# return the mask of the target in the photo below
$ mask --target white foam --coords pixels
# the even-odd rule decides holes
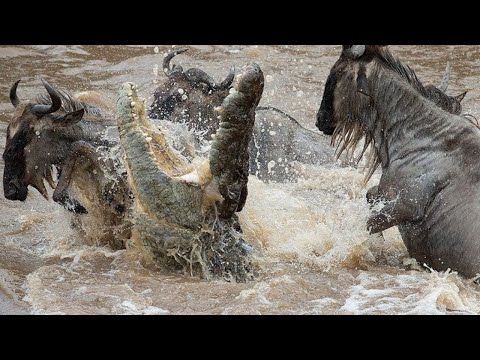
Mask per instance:
[[[450,312],[470,314],[480,313],[480,304],[478,303],[476,291],[466,286],[458,275],[448,272],[425,272],[411,271],[405,274],[390,274],[382,273],[374,275],[363,271],[357,278],[358,284],[349,289],[349,296],[340,310],[352,314],[444,314]]]
[[[136,304],[131,301],[125,300],[119,305],[115,306],[114,313],[118,313],[120,312],[126,315],[164,315],[169,313],[169,311],[157,307],[151,306],[143,307]]]
[[[373,263],[381,255],[396,255],[405,251],[400,239],[393,239],[388,248],[384,245],[385,241],[377,235],[369,235],[365,226],[369,210],[364,198],[366,190],[362,185],[363,176],[356,171],[344,169],[332,169],[319,167],[311,179],[301,179],[297,184],[264,184],[253,176],[249,177],[249,195],[244,210],[239,214],[244,232],[253,243],[260,243],[269,256],[278,257],[284,261],[295,261],[307,266],[311,266],[329,271],[332,267]],[[276,165],[273,161],[269,165],[270,171]]]
[[[198,174],[196,170],[195,170],[192,172],[179,177],[179,179],[180,179],[188,183],[198,184],[200,183],[200,179]]]

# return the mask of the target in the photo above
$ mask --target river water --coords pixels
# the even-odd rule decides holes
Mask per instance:
[[[113,251],[107,247],[87,246],[70,226],[70,215],[60,206],[44,198],[32,188],[25,203],[5,200],[0,186],[0,314],[338,314],[480,314],[480,287],[454,273],[430,271],[417,265],[408,255],[396,229],[389,229],[381,235],[369,235],[365,229],[368,210],[365,199],[366,190],[380,180],[378,172],[364,187],[362,167],[339,166],[304,166],[302,178],[295,183],[265,184],[252,175],[249,180],[249,197],[240,217],[246,240],[261,252],[261,271],[256,280],[245,284],[212,281],[155,271],[142,267],[137,255],[126,250]],[[74,91],[97,90],[114,100],[119,86],[126,81],[134,81],[149,104],[157,81],[163,80],[161,70],[157,75],[155,69],[171,46],[154,45],[148,46],[58,46],[0,46],[0,152],[4,149],[6,127],[13,112],[8,96],[9,87],[18,79],[23,79],[17,93],[21,99],[33,98],[42,90],[40,75],[58,87]],[[200,67],[219,81],[225,77],[231,64],[239,67],[253,60],[260,65],[266,77],[264,94],[260,105],[272,105],[286,111],[307,128],[315,130],[315,117],[329,70],[338,57],[341,46],[196,46],[173,60],[185,68]],[[392,46],[391,50],[414,69],[423,83],[439,83],[447,61],[451,61],[450,95],[469,90],[463,102],[465,112],[480,117],[480,46]],[[3,174],[3,160],[0,169]]]

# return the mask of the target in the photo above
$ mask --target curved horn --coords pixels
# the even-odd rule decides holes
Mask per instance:
[[[443,77],[441,82],[438,87],[439,90],[445,93],[447,91],[449,83],[450,69],[450,64],[448,61],[447,63],[444,76]]]
[[[200,69],[194,68],[190,68],[192,69],[188,69],[185,73],[186,78],[192,83],[202,83],[206,84],[209,88],[209,90],[211,90],[216,89],[217,85],[216,86],[215,82],[212,77],[210,77],[207,73]]]
[[[220,83],[216,89],[217,90],[227,90],[232,84],[234,79],[235,73],[235,66],[232,66],[230,69],[229,73],[225,79]]]
[[[356,59],[360,57],[365,53],[366,47],[365,45],[343,45],[343,53],[352,59]]]
[[[456,96],[453,97],[459,102],[461,102],[464,98],[466,95],[468,91],[464,91],[464,92]]]
[[[62,102],[59,94],[47,81],[42,78],[41,80],[51,98],[53,104],[49,105],[34,105],[31,110],[34,114],[39,115],[44,115],[52,113],[60,109]]]
[[[184,71],[183,70],[181,66],[175,66],[175,64],[171,70],[170,67],[170,62],[173,57],[188,50],[188,48],[182,48],[173,51],[169,53],[164,57],[163,62],[163,70],[166,75],[170,77],[171,76],[175,73],[180,72]]]
[[[10,90],[9,96],[11,101],[12,105],[16,108],[20,101],[19,100],[16,93],[18,84],[22,80],[20,79],[13,84]]]

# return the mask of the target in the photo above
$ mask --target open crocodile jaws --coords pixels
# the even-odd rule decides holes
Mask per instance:
[[[192,168],[192,163],[170,148],[164,134],[149,121],[145,114],[144,100],[138,96],[135,84],[128,82],[120,87],[117,105],[117,121],[121,141],[125,154],[129,182],[136,199],[136,230],[153,259],[166,264],[174,263],[206,277],[216,275],[231,280],[244,281],[252,276],[252,268],[248,248],[241,236],[236,212],[241,211],[246,201],[249,159],[248,144],[252,135],[256,108],[262,95],[264,80],[262,71],[257,64],[250,64],[237,76],[234,87],[218,110],[220,124],[213,141],[208,159],[204,159],[196,169]]]

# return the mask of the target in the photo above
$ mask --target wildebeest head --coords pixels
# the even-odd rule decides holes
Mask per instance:
[[[353,62],[357,60],[360,73],[367,62],[372,60],[375,53],[380,51],[385,45],[344,45],[341,56],[332,68],[326,82],[323,96],[320,107],[317,113],[316,127],[326,135],[333,135],[337,124],[335,120],[334,112],[335,92],[338,87],[337,85],[338,79],[344,76],[345,71],[353,66]],[[448,96],[446,93],[448,87],[449,69],[449,64],[447,64],[447,69],[441,84],[437,87],[432,85],[422,86],[421,94],[429,99],[446,111],[455,114],[460,115],[462,110],[461,102],[466,94],[466,91],[456,96]],[[363,76],[360,74],[359,92],[361,89]],[[417,78],[414,79],[420,84]],[[364,65],[359,65],[362,61]],[[389,51],[385,49],[382,51]]]
[[[218,114],[215,114],[214,108],[221,105],[224,99],[228,94],[234,80],[235,70],[233,65],[228,75],[221,83],[217,83],[206,73],[202,69],[193,68],[183,71],[182,67],[178,65],[170,66],[170,62],[173,57],[188,50],[189,49],[179,49],[173,51],[166,55],[163,61],[163,71],[167,77],[166,81],[157,88],[154,93],[154,99],[149,111],[149,117],[156,119],[163,119],[175,122],[185,122],[189,128],[203,135],[209,135],[215,132],[218,127]]]
[[[29,184],[37,189],[47,199],[47,193],[42,180],[46,179],[53,188],[53,181],[51,171],[51,163],[43,165],[40,153],[47,153],[53,157],[56,155],[48,153],[48,145],[42,136],[42,132],[46,130],[52,130],[73,125],[80,121],[84,114],[84,109],[68,112],[55,113],[62,107],[61,95],[48,82],[42,79],[43,84],[48,92],[50,99],[48,104],[29,101],[25,102],[20,101],[17,95],[17,86],[21,80],[16,81],[10,89],[10,100],[15,109],[14,115],[7,128],[5,149],[3,154],[4,166],[3,182],[5,199],[23,201],[27,198]]]

